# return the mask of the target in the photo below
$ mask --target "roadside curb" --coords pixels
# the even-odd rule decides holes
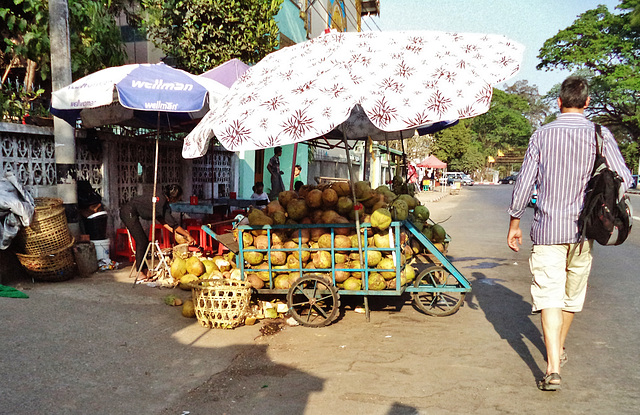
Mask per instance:
[[[437,195],[425,195],[423,196],[421,192],[418,196],[422,203],[434,203],[439,201],[445,197],[448,196],[448,193],[440,193]]]

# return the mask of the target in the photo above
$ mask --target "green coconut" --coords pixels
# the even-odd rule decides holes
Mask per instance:
[[[345,280],[343,284],[345,290],[359,290],[362,288],[362,284],[360,279],[354,277],[350,277]]]

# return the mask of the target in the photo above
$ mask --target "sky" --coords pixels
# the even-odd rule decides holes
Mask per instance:
[[[364,19],[361,30],[406,30],[430,30],[501,34],[524,45],[525,49],[522,67],[519,73],[505,82],[510,85],[519,80],[527,80],[530,85],[537,85],[539,93],[543,95],[556,84],[561,83],[570,73],[566,71],[538,71],[535,66],[539,63],[537,56],[544,42],[572,24],[579,15],[602,4],[606,5],[610,11],[615,11],[615,6],[619,5],[620,0],[437,0],[380,0],[380,16],[373,19],[375,23]],[[503,89],[505,83],[495,86]]]

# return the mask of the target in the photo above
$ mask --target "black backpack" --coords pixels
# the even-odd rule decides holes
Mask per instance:
[[[601,134],[601,126],[596,124],[595,128],[596,142],[596,157],[591,178],[588,182],[583,209],[579,218],[579,228],[582,242],[586,239],[593,239],[602,245],[621,245],[627,238],[632,228],[632,209],[628,196],[621,191],[622,180],[616,172],[610,169],[605,158],[602,154],[603,140]]]

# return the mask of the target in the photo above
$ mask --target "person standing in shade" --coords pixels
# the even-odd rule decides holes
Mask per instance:
[[[149,277],[146,262],[144,262],[146,250],[149,243],[149,238],[147,233],[143,229],[140,219],[148,220],[152,220],[152,215],[153,205],[151,196],[142,195],[134,197],[121,207],[120,212],[120,218],[128,230],[136,245],[136,266],[140,271],[137,277],[138,280],[145,280]],[[182,188],[176,184],[166,186],[163,190],[163,194],[159,196],[156,205],[156,220],[171,232],[176,232],[185,237],[190,245],[194,245],[196,240],[185,230],[179,226],[172,214],[170,204],[179,201],[182,194]]]
[[[271,176],[271,187],[270,200],[277,200],[279,196],[279,193],[285,191],[284,183],[282,177],[284,173],[280,168],[280,159],[279,159],[282,154],[282,148],[278,146],[274,148],[274,156],[270,159],[268,163],[267,168]]]
[[[302,182],[303,186],[304,184],[300,176],[302,168],[300,165],[295,165],[294,168],[294,173],[293,188],[290,190],[295,190],[297,182]]]
[[[533,313],[540,313],[547,358],[546,375],[537,382],[538,389],[545,391],[555,391],[561,388],[560,368],[568,359],[564,349],[565,341],[575,314],[583,308],[592,261],[591,249],[593,240],[581,244],[578,220],[584,204],[585,193],[594,165],[596,154],[595,125],[584,116],[584,111],[589,104],[588,85],[585,80],[577,77],[569,77],[562,83],[558,103],[561,113],[556,120],[539,128],[531,137],[522,166],[514,187],[511,204],[508,210],[510,221],[507,239],[508,247],[517,252],[522,242],[522,234],[519,225],[530,199],[533,187],[537,186],[537,197],[530,235],[533,245],[529,262],[533,278],[531,288]],[[623,192],[630,186],[632,176],[609,129],[602,127],[603,153],[611,169],[617,172],[623,180]]]

